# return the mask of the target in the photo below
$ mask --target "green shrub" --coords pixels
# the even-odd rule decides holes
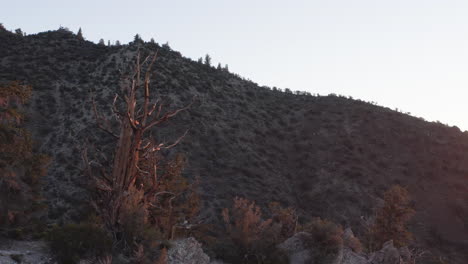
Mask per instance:
[[[107,232],[106,232],[100,227],[96,225],[88,223],[82,223],[80,224],[69,224],[62,227],[54,227],[49,233],[48,238],[52,252],[53,252],[60,263],[67,264],[72,264],[76,263],[83,258],[89,258],[102,256],[111,251],[112,245],[112,241]]]

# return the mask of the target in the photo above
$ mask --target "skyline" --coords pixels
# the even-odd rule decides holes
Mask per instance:
[[[140,6],[130,5],[125,1],[105,1],[93,2],[86,0],[71,5],[66,1],[47,0],[40,2],[33,1],[11,2],[4,4],[1,23],[9,30],[19,28],[29,34],[66,27],[76,33],[81,26],[85,38],[97,43],[100,38],[113,43],[117,40],[127,44],[138,32],[146,42],[153,38],[160,44],[168,42],[173,49],[194,60],[207,54],[211,55],[214,66],[218,63],[228,64],[230,70],[259,84],[326,95],[332,93],[375,102],[382,106],[403,111],[430,121],[438,121],[468,131],[468,104],[466,104],[468,80],[468,19],[465,15],[468,11],[468,1],[394,1],[387,3],[372,1],[293,1],[285,5],[278,1],[241,1],[233,2],[208,0],[195,3],[187,1],[176,1],[169,3],[158,1],[140,1]]]

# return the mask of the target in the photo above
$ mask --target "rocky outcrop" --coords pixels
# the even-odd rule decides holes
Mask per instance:
[[[299,232],[279,245],[278,248],[284,251],[288,256],[290,264],[305,264],[314,263],[320,254],[320,263],[329,264],[341,264],[343,256],[343,247],[339,248],[338,251],[333,254],[328,255],[324,256],[315,248],[314,248],[312,235],[306,232]]]
[[[278,246],[279,249],[284,251],[288,256],[290,264],[316,264],[320,263],[333,264],[392,264],[409,263],[412,258],[411,254],[407,247],[405,247],[398,249],[393,245],[393,241],[388,241],[383,245],[381,250],[368,254],[358,253],[348,246],[349,240],[353,241],[354,235],[350,229],[343,232],[343,246],[341,246],[339,250],[332,254],[323,256],[323,252],[319,252],[317,248],[314,248],[314,245],[311,234],[304,232],[299,232]]]
[[[172,246],[168,252],[168,264],[209,264],[210,260],[209,256],[204,253],[200,243],[194,238],[190,237],[191,238],[187,238],[174,241]]]

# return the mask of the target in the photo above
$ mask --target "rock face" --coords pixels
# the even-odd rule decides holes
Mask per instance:
[[[194,238],[190,237],[190,238],[183,239],[174,241],[173,246],[169,249],[168,254],[168,264],[210,264],[210,258],[204,253],[200,243]]]

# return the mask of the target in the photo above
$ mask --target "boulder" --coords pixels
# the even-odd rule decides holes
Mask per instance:
[[[382,249],[376,252],[375,252],[370,255],[368,263],[371,264],[399,264],[400,262],[400,253],[398,249],[394,247],[393,242],[392,240],[389,241],[383,244]]]
[[[353,250],[349,248],[345,248],[343,251],[343,256],[341,264],[368,264],[368,260],[365,255],[354,252]]]
[[[6,240],[2,240],[0,243],[0,263],[5,264],[15,264],[19,263],[30,264],[56,264],[49,252],[46,243],[42,241],[26,241]]]
[[[310,263],[312,258],[311,250],[306,245],[306,241],[313,239],[310,234],[305,232],[299,232],[279,245],[278,246],[279,249],[284,251],[288,256],[290,264],[303,264]]]
[[[210,260],[209,256],[204,253],[200,243],[193,237],[182,239],[174,241],[171,248],[168,251],[168,264],[209,264]]]
[[[344,248],[340,247],[337,253],[324,256],[314,245],[313,236],[306,232],[299,232],[279,245],[278,246],[279,249],[284,251],[287,254],[290,264],[309,264],[314,263],[314,260],[320,255],[320,263],[327,264],[341,264],[343,256],[343,249]]]

